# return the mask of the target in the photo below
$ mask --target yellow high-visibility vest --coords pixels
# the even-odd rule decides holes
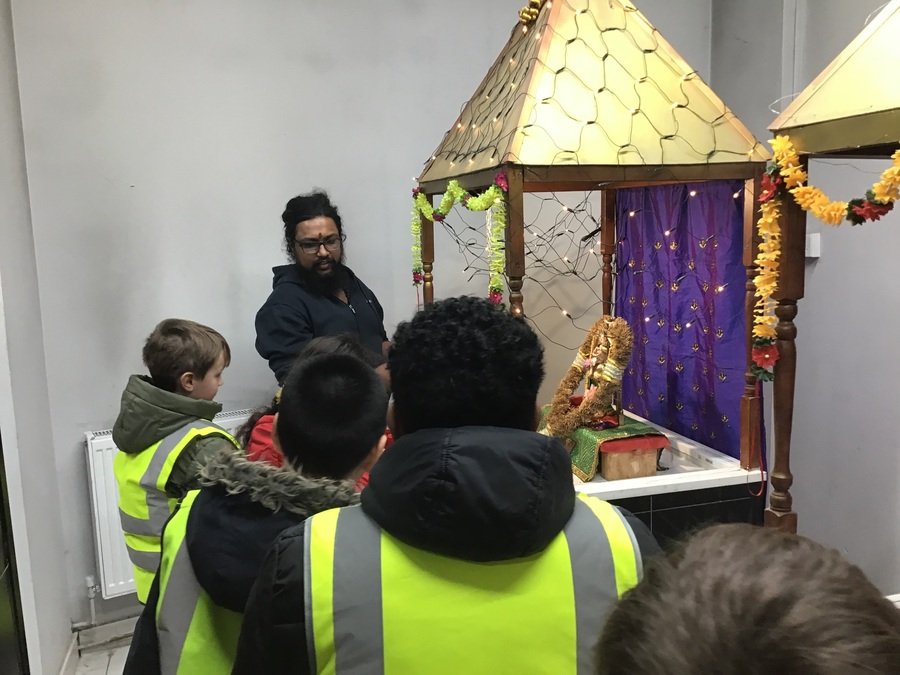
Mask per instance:
[[[642,573],[640,553],[633,532],[621,514],[609,503],[579,494],[571,520],[544,551],[525,558],[485,563],[451,558],[412,547],[387,534],[357,506],[331,510],[314,516],[305,522],[306,625],[311,672],[326,675],[353,675],[426,673],[430,675],[547,673],[554,675],[579,675],[593,673],[593,650],[605,620],[618,598],[637,583]]]
[[[162,548],[159,572],[159,598],[156,610],[156,626],[159,645],[161,675],[227,675],[231,673],[239,637],[242,615],[216,605],[202,588],[195,576],[186,546],[186,528],[191,507],[200,491],[194,489],[186,495],[166,526],[162,538]]]
[[[189,444],[199,437],[218,435],[226,438],[237,446],[237,441],[227,432],[208,420],[195,420],[165,437],[145,450],[138,453],[117,452],[114,461],[114,471],[119,491],[119,515],[129,557],[134,566],[136,588],[139,601],[144,604],[160,562],[160,535],[166,522],[174,510],[177,500],[167,495],[165,488],[176,460]]]

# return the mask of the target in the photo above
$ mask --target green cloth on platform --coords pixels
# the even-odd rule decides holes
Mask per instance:
[[[659,430],[627,416],[623,416],[623,421],[618,427],[600,430],[596,430],[585,427],[580,427],[567,439],[566,446],[571,446],[570,455],[575,475],[586,481],[592,480],[597,471],[599,460],[599,449],[601,444],[607,441],[619,439],[662,434]],[[544,429],[546,416],[549,411],[550,405],[543,407],[540,429]]]

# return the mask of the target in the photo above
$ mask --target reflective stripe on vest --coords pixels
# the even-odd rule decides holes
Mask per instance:
[[[159,644],[161,675],[214,675],[231,673],[240,630],[241,615],[216,605],[202,588],[194,575],[186,544],[186,529],[190,510],[200,490],[193,490],[187,494],[165,528],[162,539],[162,551],[159,571],[160,587],[156,616],[156,625]]]
[[[160,561],[160,534],[177,501],[166,494],[166,486],[175,463],[187,446],[198,437],[219,435],[238,445],[229,433],[211,422],[204,420],[194,420],[164,438],[156,444],[139,453],[117,452],[114,461],[114,469],[119,491],[119,514],[129,557],[135,568],[135,582],[139,600],[144,603]]]
[[[637,583],[641,574],[640,555],[630,528],[617,509],[605,502],[579,494],[569,523],[544,551],[526,558],[483,564],[441,556],[406,545],[380,529],[358,506],[331,510],[316,515],[305,522],[305,600],[307,637],[311,672],[332,675],[366,675],[420,672],[432,674],[526,672],[592,674],[593,649],[606,617],[618,597]]]

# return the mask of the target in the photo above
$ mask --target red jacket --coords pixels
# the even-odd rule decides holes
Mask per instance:
[[[284,458],[282,454],[274,445],[272,438],[274,415],[264,415],[258,420],[251,433],[246,449],[247,458],[253,461],[263,461],[277,467],[283,466]],[[354,487],[359,492],[368,484],[369,476],[367,471],[357,481]],[[390,429],[386,429],[387,441],[386,447],[390,447],[393,442],[393,437]]]

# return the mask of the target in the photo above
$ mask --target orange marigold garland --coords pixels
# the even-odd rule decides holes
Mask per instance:
[[[757,301],[754,311],[753,342],[751,372],[762,380],[771,380],[774,376],[773,367],[779,356],[775,340],[777,319],[774,315],[775,301],[771,298],[778,285],[781,246],[780,209],[788,192],[799,207],[829,225],[837,226],[846,220],[855,225],[878,219],[892,210],[896,201],[900,199],[900,149],[891,156],[892,165],[882,173],[879,179],[863,197],[846,201],[831,201],[819,188],[808,184],[808,176],[788,135],[778,135],[771,142],[774,158],[762,178],[760,196],[761,214],[756,226],[761,242],[756,262],[758,273],[754,279]]]

